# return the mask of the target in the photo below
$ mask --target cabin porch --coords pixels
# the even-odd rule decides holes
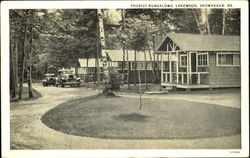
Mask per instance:
[[[209,81],[209,56],[208,52],[204,53],[204,52],[183,51],[179,49],[178,50],[172,49],[176,45],[173,45],[170,50],[160,52],[161,58],[161,85],[164,86],[174,86],[177,88],[195,89],[202,88],[210,88]],[[164,58],[165,60],[162,59]]]

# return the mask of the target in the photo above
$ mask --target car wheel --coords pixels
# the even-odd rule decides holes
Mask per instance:
[[[64,87],[64,85],[65,84],[61,83],[61,87]]]

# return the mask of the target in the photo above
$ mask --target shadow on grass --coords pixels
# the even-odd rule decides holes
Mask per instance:
[[[113,118],[120,121],[129,121],[142,122],[146,122],[149,117],[150,119],[150,116],[140,114],[136,113],[131,113],[133,114],[121,114],[117,116],[114,116]]]

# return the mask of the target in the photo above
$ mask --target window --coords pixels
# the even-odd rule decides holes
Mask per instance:
[[[136,62],[132,62],[132,69],[136,70],[135,69],[137,68],[137,63]]]
[[[169,71],[169,62],[163,62],[163,70]]]
[[[140,65],[138,65],[140,70],[144,70],[145,69],[145,65],[144,62],[139,62],[138,64]]]
[[[147,62],[147,70],[152,70],[152,63],[151,62]]]
[[[238,53],[217,53],[217,66],[240,66],[240,54]]]
[[[128,63],[126,61],[124,64],[124,69],[128,69]]]
[[[123,64],[123,62],[118,62],[118,69],[121,70],[122,70]],[[128,65],[127,62],[124,62],[124,69],[127,69]]]
[[[161,68],[161,63],[160,62],[156,62],[154,63],[155,69]]]
[[[180,55],[180,66],[182,67],[186,67],[187,65],[187,55]]]
[[[122,69],[122,62],[118,62],[118,69]]]
[[[208,53],[199,53],[201,54],[197,54],[198,60],[198,66],[208,66]]]

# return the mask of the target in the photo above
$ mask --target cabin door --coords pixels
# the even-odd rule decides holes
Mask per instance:
[[[197,60],[196,57],[196,53],[191,53],[191,72],[193,72],[191,73],[196,72],[197,65],[195,64],[197,63],[196,60]],[[191,74],[191,83],[193,84],[197,83],[197,75],[196,74]]]

